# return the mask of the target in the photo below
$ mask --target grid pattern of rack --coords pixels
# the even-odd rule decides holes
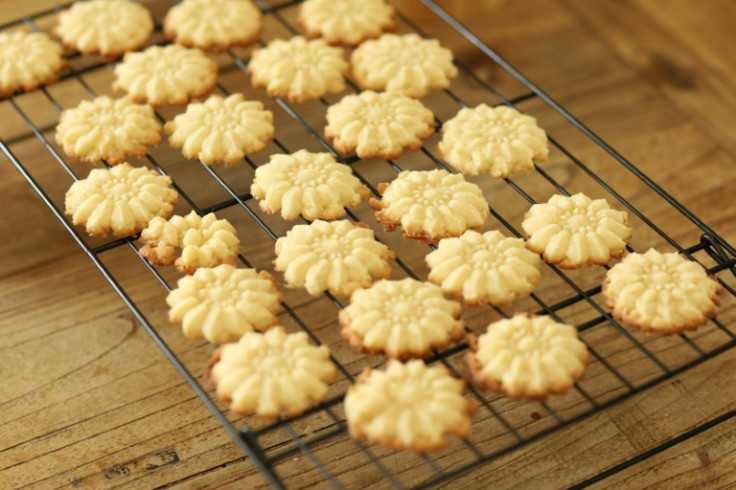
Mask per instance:
[[[203,366],[184,361],[165,338],[174,330],[149,304],[139,304],[128,274],[120,272],[121,263],[138,268],[166,294],[177,277],[173,271],[154,268],[136,254],[138,243],[134,239],[102,240],[83,237],[60,212],[64,189],[51,190],[45,182],[55,179],[64,187],[88,172],[88,166],[66,158],[53,142],[53,131],[60,111],[109,88],[113,65],[75,54],[69,55],[71,69],[57,84],[0,102],[0,115],[21,123],[0,131],[0,148],[49,206],[198,395],[274,487],[285,486],[278,466],[301,452],[307,464],[336,488],[349,485],[340,477],[345,470],[333,454],[362,456],[366,463],[360,471],[368,480],[378,475],[397,488],[427,486],[446,480],[673,376],[736,345],[735,300],[736,250],[495,54],[433,1],[422,0],[422,13],[399,14],[400,31],[426,34],[413,17],[441,19],[468,49],[478,49],[502,74],[493,87],[459,61],[460,76],[451,89],[430,95],[425,101],[437,114],[437,127],[460,108],[482,102],[513,105],[539,118],[545,128],[573,128],[610,159],[604,164],[588,165],[551,130],[552,161],[529,176],[493,181],[477,179],[489,199],[492,219],[488,226],[519,237],[518,222],[529,205],[556,193],[583,192],[615,200],[632,215],[635,236],[645,235],[640,244],[635,237],[631,250],[652,244],[678,251],[701,263],[724,287],[719,315],[698,331],[665,338],[636,332],[618,323],[604,308],[599,285],[606,269],[601,267],[583,271],[565,271],[545,265],[545,279],[534,295],[507,308],[475,308],[465,313],[468,331],[481,332],[490,319],[504,317],[517,310],[549,314],[559,320],[575,324],[590,350],[592,361],[585,378],[568,393],[541,403],[518,402],[470,388],[469,393],[480,405],[471,436],[436,454],[420,455],[395,452],[351,440],[347,434],[341,402],[346,388],[363,367],[382,365],[382,358],[357,355],[341,344],[334,318],[346,302],[327,295],[314,301],[299,290],[287,292],[280,318],[287,329],[304,330],[314,342],[329,344],[342,376],[331,387],[327,400],[296,419],[265,422],[251,417],[235,419],[200,382]],[[352,168],[377,197],[376,186],[405,169],[446,168],[435,152],[436,139],[429,140],[421,150],[392,162],[366,161],[337,154],[321,134],[325,108],[340,97],[328,97],[299,107],[250,89],[246,71],[248,50],[235,49],[216,57],[222,74],[216,91],[227,94],[237,90],[267,103],[276,116],[276,138],[263,155],[256,156],[233,168],[211,167],[195,162],[185,162],[176,149],[156,148],[138,162],[172,177],[182,199],[177,212],[217,213],[231,220],[245,239],[240,261],[246,267],[270,268],[273,241],[292,225],[260,211],[247,191],[255,168],[274,152],[293,152],[305,146],[314,151],[327,151]],[[602,177],[624,171],[679,213],[691,232],[680,236],[700,238],[692,247],[681,243]],[[348,219],[366,222],[398,255],[393,277],[427,277],[422,258],[430,249],[380,231],[366,206],[348,213]],[[259,43],[299,33],[295,21],[297,1],[260,2],[266,27]],[[47,31],[63,6],[3,25],[0,29],[22,27]],[[437,353],[428,361],[440,363],[462,377],[461,358],[468,346],[464,342]],[[555,175],[555,161],[569,165],[581,180],[564,181]],[[47,150],[47,162],[23,161],[28,145]],[[163,0],[148,2],[159,22],[170,3]],[[163,122],[181,109],[163,109],[157,114]],[[153,42],[162,40],[158,31]]]

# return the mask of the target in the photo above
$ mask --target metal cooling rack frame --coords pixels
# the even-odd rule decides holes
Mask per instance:
[[[276,421],[253,430],[247,425],[236,428],[172,350],[101,258],[105,252],[122,247],[137,251],[135,239],[119,239],[92,247],[67,220],[57,204],[37,181],[13,150],[15,144],[30,137],[45,147],[59,166],[76,181],[77,175],[44,134],[55,126],[38,127],[17,101],[17,96],[6,100],[29,128],[28,135],[0,140],[0,149],[15,166],[100,271],[115,291],[218,421],[273,487],[285,488],[275,466],[295,454],[302,453],[335,488],[345,486],[316,452],[320,445],[336,437],[345,437],[346,425],[336,408],[342,401],[342,394],[333,396],[296,419]],[[425,476],[409,484],[390,469],[376,449],[356,441],[352,442],[389,484],[398,488],[431,486],[456,476],[644,390],[736,346],[735,326],[725,324],[716,317],[709,324],[710,328],[721,333],[722,341],[704,348],[686,334],[677,337],[683,346],[693,351],[693,358],[671,367],[616,321],[594,298],[601,293],[600,286],[584,289],[563,271],[553,266],[548,266],[575,294],[549,305],[536,295],[531,297],[539,312],[558,318],[561,310],[579,303],[587,305],[596,313],[595,317],[577,325],[581,333],[605,325],[611,326],[657,368],[657,374],[640,383],[630,380],[591,345],[590,350],[595,363],[621,383],[622,391],[605,400],[590,394],[578,383],[574,389],[589,408],[570,417],[562,417],[547,402],[540,405],[553,423],[526,436],[494,406],[497,396],[481,393],[470,387],[470,394],[479,402],[487,417],[476,426],[493,419],[510,436],[511,442],[493,445],[489,448],[469,440],[457,443],[469,457],[444,469],[430,454],[417,456],[428,469]],[[681,245],[608,184],[564,146],[551,136],[550,143],[584,173],[672,247],[692,259],[700,262],[696,255],[705,252],[715,265],[704,265],[708,272],[715,275],[729,298],[736,298],[736,292],[719,274],[736,274],[736,250],[696,216],[500,57],[433,0],[422,0],[422,4],[525,87],[529,92],[508,100],[459,61],[457,67],[495,98],[510,106],[535,98],[541,100],[614,159],[621,168],[629,172],[700,230],[700,242],[691,246]],[[252,226],[275,240],[277,236],[249,205],[250,194],[239,194],[212,168],[200,163],[205,170],[231,197],[216,204],[202,207],[175,183],[177,190],[191,208],[200,214],[231,208],[243,209],[253,221]],[[283,100],[276,99],[277,105],[325,149],[345,164],[356,163],[358,158],[340,156],[302,116]],[[280,12],[300,2],[291,0],[274,5],[258,0],[264,16],[270,16],[292,34],[299,32]],[[112,69],[112,65],[96,63],[66,72],[61,80],[76,80],[92,98],[97,95],[82,75],[97,70]],[[323,413],[329,422],[322,430],[300,435],[292,426],[297,420],[317,413]],[[0,30],[23,25],[39,31],[38,18],[56,15],[65,5],[1,25]],[[468,348],[464,343],[435,354],[429,361],[442,363],[456,374],[461,375],[449,360]],[[284,312],[318,344],[321,340],[291,306],[283,303]],[[262,437],[280,429],[287,435],[287,441],[276,448],[264,447]],[[569,195],[566,189],[543,169],[536,166],[536,172],[560,193]],[[491,207],[490,212],[511,234],[521,236],[510,222]],[[694,435],[735,414],[729,413],[679,437]],[[437,168],[447,168],[426,145],[420,150]],[[172,288],[157,269],[140,259],[167,291]],[[245,70],[248,61],[231,51],[228,55],[237,69]],[[424,35],[421,28],[407,16],[400,13],[398,18],[408,28]],[[63,107],[43,86],[39,91],[59,113]],[[511,179],[504,181],[530,203],[535,200]],[[162,174],[168,173],[152,155],[147,155],[148,164]],[[461,94],[446,90],[446,94],[461,107],[466,107]],[[333,357],[344,377],[351,381],[355,374]],[[397,263],[407,276],[417,277],[399,256]],[[287,146],[277,138],[274,145],[288,154]],[[375,187],[359,173],[359,178],[378,196]],[[328,297],[337,309],[343,307],[338,300]],[[396,172],[403,170],[394,162],[387,162]],[[245,267],[251,264],[241,254],[240,259]],[[245,159],[249,168],[257,168],[253,161]],[[358,221],[358,216],[348,211],[348,218]],[[217,85],[220,92],[229,93],[221,83]],[[507,315],[502,309],[495,309],[498,315]]]

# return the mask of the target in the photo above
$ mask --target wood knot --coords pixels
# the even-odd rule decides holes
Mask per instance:
[[[679,65],[674,61],[667,57],[656,53],[652,53],[647,56],[646,61],[641,70],[642,77],[650,81],[659,84],[668,85],[682,89],[693,89],[695,86],[695,77],[691,69]]]

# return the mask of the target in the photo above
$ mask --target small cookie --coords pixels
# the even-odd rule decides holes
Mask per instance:
[[[254,50],[247,68],[252,75],[252,85],[257,88],[266,88],[269,95],[288,99],[289,101],[302,103],[310,99],[317,99],[328,93],[339,93],[344,91],[346,86],[344,77],[348,69],[348,64],[344,57],[344,49],[330,46],[323,40],[307,40],[299,35],[288,40],[275,39],[264,48]]]
[[[119,64],[115,68],[115,81],[112,87],[118,91],[127,92],[129,98],[136,102],[150,104],[155,107],[166,105],[179,105],[186,104],[192,98],[201,96],[211,91],[216,84],[218,64],[196,49],[188,49],[176,44],[164,46],[152,46],[141,52],[127,53]]]
[[[258,272],[254,269],[239,269],[229,265],[223,264],[213,268],[199,268],[191,275],[179,279],[177,287],[170,292],[165,301],[170,306],[169,319],[172,323],[181,323],[185,336],[192,339],[205,338],[213,344],[222,344],[239,340],[244,334],[255,330],[266,331],[278,322],[276,314],[283,295],[277,290],[274,278],[266,271]]]
[[[360,43],[365,39],[379,37],[383,31],[395,29],[394,9],[383,0],[306,0],[301,6],[298,19],[300,24],[310,37],[323,37],[328,43],[354,46]]]
[[[474,108],[463,108],[451,119],[444,123],[441,130],[442,138],[437,148],[440,155],[452,166],[465,175],[475,175],[488,172],[493,178],[504,178],[514,173],[521,172],[530,173],[534,168],[534,162],[545,162],[549,152],[546,133],[537,126],[536,119],[507,106],[490,107],[482,104]]]
[[[276,271],[283,272],[287,285],[292,288],[304,287],[310,295],[316,296],[325,291],[329,291],[332,295],[349,296],[356,289],[369,286],[374,278],[386,278],[391,274],[390,262],[396,255],[383,244],[375,240],[373,231],[366,226],[342,220],[331,222],[316,220],[308,225],[295,225],[285,236],[278,239],[275,246],[276,258],[274,262]]]
[[[165,219],[171,216],[178,199],[178,193],[171,187],[172,181],[170,177],[161,175],[157,172],[143,167],[136,168],[125,162],[109,169],[92,169],[87,178],[76,181],[65,194],[65,214],[71,216],[74,225],[84,225],[91,236],[104,237],[111,232],[118,237],[133,236],[146,227],[150,221],[156,218]]]
[[[317,346],[310,344],[306,332],[287,334],[282,327],[275,327],[264,333],[246,332],[238,342],[226,344],[219,348],[210,364],[209,377],[216,386],[218,396],[229,403],[232,411],[242,415],[255,414],[268,420],[278,416],[295,417],[308,408],[321,402],[327,394],[327,385],[337,377],[337,371],[329,357],[331,353],[326,345]]]
[[[205,50],[218,52],[223,51],[233,46],[246,46],[255,42],[258,38],[261,28],[261,19],[262,15],[260,10],[251,0],[185,0],[173,7],[169,10],[164,20],[163,28],[166,39],[190,47],[195,47]]]
[[[717,296],[722,286],[698,264],[676,253],[662,253],[650,248],[645,254],[631,253],[609,270],[602,289],[614,317],[642,330],[667,334],[679,333],[686,330],[694,330],[715,316],[715,310],[718,303]]]
[[[201,217],[193,211],[184,216],[175,215],[168,220],[161,218],[154,218],[142,232],[139,238],[144,245],[138,252],[153,265],[166,266],[174,264],[181,273],[192,274],[200,267],[215,267],[221,264],[234,265],[240,244],[235,228],[225,219],[217,219],[213,212]],[[181,256],[176,258],[176,248],[181,248]]]
[[[474,306],[487,303],[497,306],[503,306],[531,293],[536,284],[541,280],[541,273],[539,269],[540,260],[538,255],[526,249],[522,239],[506,237],[498,231],[490,231],[483,234],[476,231],[468,230],[459,237],[442,239],[436,249],[425,257],[426,264],[431,269],[428,280],[441,286],[444,292],[455,297],[462,297],[469,306]]]
[[[119,164],[129,155],[142,156],[146,154],[148,146],[156,145],[161,139],[161,126],[150,106],[137,104],[125,98],[115,99],[101,95],[92,101],[83,101],[76,107],[62,111],[55,135],[56,141],[63,149],[66,154],[91,163],[96,163],[102,160],[111,165]]]
[[[523,231],[530,236],[526,244],[527,248],[537,253],[541,253],[545,261],[563,268],[573,269],[590,264],[606,265],[611,259],[621,257],[626,251],[626,247],[631,237],[632,229],[627,226],[627,216],[625,212],[612,209],[604,198],[593,200],[581,192],[572,196],[554,195],[546,203],[534,204],[526,214],[522,224]]]
[[[424,39],[416,34],[412,33],[407,35],[384,34],[378,39],[364,42],[353,51],[350,58],[352,74],[359,86],[364,89],[394,92],[411,97],[418,98],[424,96],[432,88],[449,88],[451,79],[458,73],[453,63],[453,56],[450,50],[441,46],[437,39]]]
[[[223,162],[227,165],[234,165],[246,156],[263,150],[274,137],[273,114],[265,109],[261,102],[245,100],[242,94],[237,93],[224,98],[218,95],[212,95],[203,103],[193,103],[188,105],[185,113],[177,115],[173,120],[166,123],[164,129],[169,136],[169,144],[173,147],[181,147],[185,157],[199,159],[207,165]]]
[[[63,50],[62,46],[53,40],[45,33],[31,33],[20,31],[13,32],[0,32],[0,98],[10,96],[20,91],[30,92],[39,86],[51,83],[57,80],[67,64],[62,56]]]
[[[378,189],[382,194],[381,201],[371,198],[368,204],[376,210],[376,219],[388,231],[392,231],[400,225],[406,237],[429,243],[435,243],[443,238],[459,236],[468,229],[480,227],[489,217],[489,208],[480,188],[475,184],[466,181],[462,175],[450,173],[444,170],[437,169],[428,171],[402,171],[392,183],[380,183]]]
[[[325,134],[328,140],[333,140],[334,147],[341,153],[350,155],[354,150],[360,159],[367,159],[376,157],[388,160],[398,158],[405,148],[416,150],[422,147],[422,141],[434,133],[434,114],[418,101],[395,93],[379,93],[371,91],[364,91],[357,95],[348,95],[328,108],[326,117],[327,123]]]
[[[330,153],[311,153],[304,149],[290,155],[282,154],[272,155],[268,164],[257,167],[250,193],[258,200],[261,209],[270,214],[280,213],[285,220],[292,220],[298,218],[300,214],[306,219],[312,221],[316,219],[333,220],[345,215],[345,207],[356,207],[362,199],[367,199],[370,193],[369,189],[354,176],[350,167],[336,162]]]
[[[408,278],[400,281],[382,280],[375,283],[369,288],[356,290],[351,296],[350,305],[339,312],[339,319],[342,330],[342,336],[358,351],[373,354],[384,353],[391,358],[406,359],[414,357],[429,357],[432,353],[432,349],[443,349],[453,342],[461,340],[464,335],[464,323],[460,318],[462,309],[459,303],[445,299],[440,288],[436,285]]]
[[[76,1],[69,10],[64,10],[59,16],[59,23],[53,33],[61,39],[64,45],[86,54],[97,54],[107,59],[113,59],[128,51],[134,51],[143,46],[153,32],[154,24],[149,10],[137,3],[126,0],[93,0],[91,1]]]
[[[463,439],[470,433],[471,419],[478,407],[474,402],[463,397],[465,383],[451,375],[444,366],[428,366],[421,360],[413,360],[406,363],[390,360],[385,370],[365,369],[345,395],[344,408],[350,434],[356,439],[378,443],[397,450],[408,449],[417,452],[442,449],[449,444],[448,435],[453,434]]]
[[[471,350],[464,358],[473,382],[480,387],[504,393],[510,397],[520,399],[543,400],[550,394],[559,394],[569,389],[575,381],[583,376],[588,360],[587,346],[578,338],[576,327],[556,322],[549,316],[531,316],[524,314],[517,314],[509,319],[503,319],[490,324],[486,332],[476,339],[470,335],[469,342]]]

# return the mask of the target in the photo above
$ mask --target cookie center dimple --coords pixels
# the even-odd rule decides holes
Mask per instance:
[[[580,232],[586,233],[589,232],[595,232],[598,223],[594,216],[588,213],[587,210],[579,208],[575,208],[571,210],[560,214],[560,226],[567,230],[572,234]]]

